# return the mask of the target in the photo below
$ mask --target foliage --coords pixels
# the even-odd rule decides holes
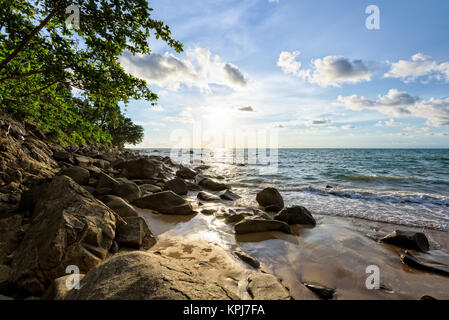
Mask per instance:
[[[122,114],[120,105],[127,105],[131,99],[144,99],[153,103],[158,96],[149,89],[145,81],[126,73],[119,63],[119,58],[125,50],[135,54],[151,54],[147,39],[153,37],[163,40],[177,52],[182,52],[182,44],[172,38],[170,28],[162,22],[151,18],[152,9],[148,5],[147,0],[41,0],[37,1],[15,0],[0,0],[0,106],[20,120],[28,119],[34,122],[48,135],[60,142],[80,144],[92,142],[113,143],[122,144],[127,142],[134,143],[141,141],[143,132]],[[67,27],[65,20],[71,15],[66,13],[66,8],[71,5],[78,6],[80,14],[79,29]]]

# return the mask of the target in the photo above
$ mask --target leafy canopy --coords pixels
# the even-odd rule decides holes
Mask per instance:
[[[63,143],[110,142],[119,144],[128,143],[138,143],[143,138],[143,130],[116,130],[122,126],[137,129],[130,119],[123,116],[120,105],[126,106],[131,99],[144,99],[153,103],[158,96],[150,90],[146,82],[125,72],[117,60],[125,50],[135,54],[151,54],[148,39],[153,37],[164,41],[178,53],[182,51],[182,44],[172,38],[170,28],[161,21],[151,18],[152,10],[146,0],[44,0],[37,1],[15,0],[0,0],[0,106],[20,120],[29,119],[36,123],[46,134]],[[80,12],[79,28],[72,28],[65,22],[72,12],[66,13],[66,8],[72,5],[76,6]]]

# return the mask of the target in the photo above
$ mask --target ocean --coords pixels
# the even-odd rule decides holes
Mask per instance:
[[[212,166],[203,173],[217,177],[221,176],[242,198],[237,205],[256,206],[255,193],[268,186],[277,188],[282,195],[286,206],[293,205],[305,206],[313,213],[328,215],[363,218],[369,220],[435,229],[449,232],[449,149],[279,149],[275,169],[264,173],[264,164],[248,161],[243,158],[236,160],[236,151],[231,149],[217,149],[210,152],[206,150],[194,149],[192,154],[184,151],[181,159],[175,156],[174,160],[193,167],[203,163]],[[147,154],[153,154],[173,156],[170,149],[146,149]]]

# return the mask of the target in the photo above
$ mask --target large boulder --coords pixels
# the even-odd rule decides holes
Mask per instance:
[[[158,177],[159,173],[162,171],[163,165],[161,162],[153,159],[142,158],[132,160],[120,162],[114,165],[113,164],[114,169],[120,170],[125,173],[128,178],[133,179],[152,179]]]
[[[176,173],[176,177],[177,176],[184,179],[193,179],[197,174],[198,173],[189,168],[185,167],[181,167]]]
[[[161,213],[179,215],[189,215],[195,213],[192,209],[190,203],[185,200],[171,191],[162,192],[151,194],[143,197],[139,199],[134,202],[135,205],[141,208],[150,209],[157,211]]]
[[[18,289],[33,295],[40,295],[44,293],[47,286],[55,279],[65,275],[66,266],[75,265],[84,273],[105,259],[115,237],[116,221],[116,214],[101,202],[67,176],[58,176],[53,179],[44,190],[36,204],[30,226],[27,230],[23,239],[13,256],[12,265],[14,282]]]
[[[255,273],[250,275],[248,279],[248,291],[254,300],[292,300],[288,291],[279,281],[276,277],[270,274],[262,273]]]
[[[86,169],[78,166],[72,166],[62,170],[61,174],[67,176],[71,178],[77,183],[81,185],[88,185],[90,174],[89,170]]]
[[[220,198],[224,200],[234,201],[240,199],[241,197],[235,193],[230,190],[226,190],[226,191],[221,194],[220,193]]]
[[[24,231],[22,225],[23,220],[23,216],[19,214],[16,214],[3,217],[0,214],[0,265],[4,264],[8,261],[8,257],[18,246],[22,238]]]
[[[120,182],[114,178],[107,174],[101,171],[97,175],[97,181],[96,188],[99,190],[107,188],[112,190],[114,187],[120,184]]]
[[[126,183],[121,183],[113,187],[113,192],[114,194],[127,200],[130,202],[132,202],[140,198],[141,196],[141,191],[138,185],[133,182],[124,182]]]
[[[423,252],[427,252],[429,249],[429,243],[424,233],[409,231],[396,230],[388,235],[381,239],[382,242],[393,245],[408,249],[411,249]]]
[[[11,284],[12,276],[12,269],[8,266],[4,265],[0,265],[0,292],[6,292]]]
[[[166,190],[174,191],[173,192],[179,195],[187,195],[188,191],[187,185],[185,181],[181,178],[177,177],[177,178],[167,181],[164,188]]]
[[[210,178],[204,177],[203,179],[199,180],[199,186],[212,191],[220,191],[228,189],[230,187],[225,184],[217,182]]]
[[[140,188],[143,193],[154,193],[161,192],[162,190],[162,188],[158,186],[150,184],[144,184],[140,185]]]
[[[135,210],[133,206],[128,203],[128,202],[117,196],[108,195],[106,196],[100,197],[101,202],[102,201],[110,208],[116,213],[123,218],[126,217],[137,217],[138,215],[137,211]]]
[[[149,249],[156,243],[156,239],[150,230],[145,220],[141,217],[125,217],[122,222],[119,223],[117,229],[116,240],[118,244],[129,247],[138,248],[142,247],[145,249]]]
[[[233,295],[227,291],[223,284],[210,276],[212,272],[206,264],[200,264],[200,257],[196,258],[191,262],[189,258],[181,262],[176,258],[153,253],[137,251],[115,255],[102,264],[90,270],[82,280],[80,290],[71,290],[65,300],[187,300],[229,300]]]
[[[276,188],[267,188],[257,193],[256,199],[260,206],[264,208],[267,211],[274,212],[278,212],[284,208],[284,202],[282,197]]]
[[[237,234],[243,234],[260,232],[275,231],[281,231],[286,233],[290,233],[290,228],[285,222],[273,220],[257,219],[247,219],[236,224],[234,227]]]
[[[316,222],[311,213],[305,208],[301,206],[294,206],[285,208],[273,218],[276,220],[285,222],[290,225],[298,224],[303,225],[316,225]]]
[[[45,293],[42,298],[42,300],[64,300],[65,296],[71,291],[70,286],[68,286],[68,284],[72,285],[73,278],[72,274],[55,279]],[[86,275],[82,274],[78,274],[78,280],[81,280]]]

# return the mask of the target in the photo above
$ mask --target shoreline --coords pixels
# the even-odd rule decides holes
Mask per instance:
[[[447,232],[426,229],[423,235],[420,229],[355,218],[322,215],[309,211],[298,203],[285,205],[281,194],[274,188],[261,188],[254,196],[257,206],[238,205],[239,194],[226,184],[227,180],[205,174],[207,164],[193,169],[175,163],[168,157],[143,155],[137,151],[99,146],[86,146],[74,149],[52,144],[36,131],[13,122],[13,126],[6,136],[2,126],[2,170],[0,230],[0,294],[18,299],[75,300],[96,299],[190,299],[194,300],[251,299],[257,300],[326,299],[418,299],[423,296],[449,300],[449,237]],[[373,291],[366,288],[367,277],[366,268],[373,265],[380,269],[380,286]],[[68,265],[78,268],[81,280],[79,289],[66,287]],[[384,237],[398,229],[406,233],[405,248],[400,237],[394,236],[395,243],[382,243]]]

